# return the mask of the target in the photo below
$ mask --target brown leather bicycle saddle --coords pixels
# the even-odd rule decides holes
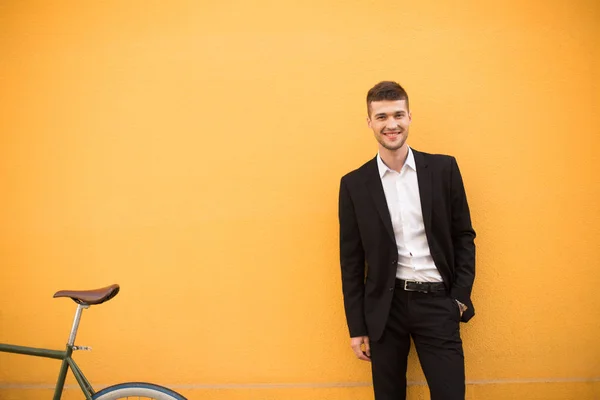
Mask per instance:
[[[53,297],[55,298],[62,297],[68,297],[70,298],[79,304],[92,305],[100,304],[109,300],[116,296],[120,289],[119,284],[114,284],[112,285],[98,289],[81,291],[63,290],[56,292]]]

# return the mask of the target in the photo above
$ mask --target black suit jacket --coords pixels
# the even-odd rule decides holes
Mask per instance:
[[[378,169],[376,157],[341,179],[339,201],[340,245],[340,255],[345,312],[351,337],[368,335],[371,340],[378,340],[383,333],[391,306],[395,282],[398,252],[388,208]],[[475,232],[472,228],[470,214],[462,179],[455,157],[424,153],[412,149],[415,159],[424,225],[432,257],[451,296],[469,307],[462,317],[463,323],[473,317],[475,310],[470,297],[475,275]]]

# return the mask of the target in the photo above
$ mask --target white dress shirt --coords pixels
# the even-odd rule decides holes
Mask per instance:
[[[409,147],[406,161],[399,173],[387,167],[378,153],[377,158],[378,167],[391,219],[398,251],[398,263],[396,276],[400,279],[424,282],[442,282],[442,278],[433,261],[425,232],[417,176],[416,166],[413,152]]]

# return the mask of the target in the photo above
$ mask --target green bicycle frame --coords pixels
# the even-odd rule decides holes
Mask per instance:
[[[73,346],[67,345],[66,350],[62,351],[38,348],[20,346],[5,344],[0,344],[0,352],[4,352],[20,354],[39,357],[49,358],[62,360],[62,364],[60,370],[55,390],[53,400],[60,400],[62,393],[69,366],[70,367],[87,400],[91,400],[95,392],[83,373],[71,356],[73,351]]]
[[[0,343],[0,352],[5,352],[62,360],[61,366],[53,398],[53,400],[60,400],[62,394],[67,373],[69,366],[87,400],[92,400],[92,397],[95,393],[90,383],[81,370],[72,358],[72,352],[78,348],[73,345],[81,316],[82,310],[90,306],[83,304],[79,304],[75,316],[70,336],[65,351],[52,350],[48,349],[20,346]]]

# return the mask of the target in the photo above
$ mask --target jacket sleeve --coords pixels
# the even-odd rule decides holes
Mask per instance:
[[[458,165],[455,158],[451,158],[451,232],[454,251],[454,260],[455,274],[451,292],[452,297],[467,305],[469,308],[464,312],[462,320],[466,323],[474,314],[474,308],[470,298],[475,276],[475,245],[474,240],[476,235],[471,223],[470,213],[463,182]]]
[[[343,294],[346,317],[350,335],[351,337],[364,336],[368,335],[365,321],[364,310],[364,298],[365,288],[364,284],[365,276],[365,257],[353,202],[348,189],[343,177],[340,184],[339,205],[340,249],[340,258]]]

